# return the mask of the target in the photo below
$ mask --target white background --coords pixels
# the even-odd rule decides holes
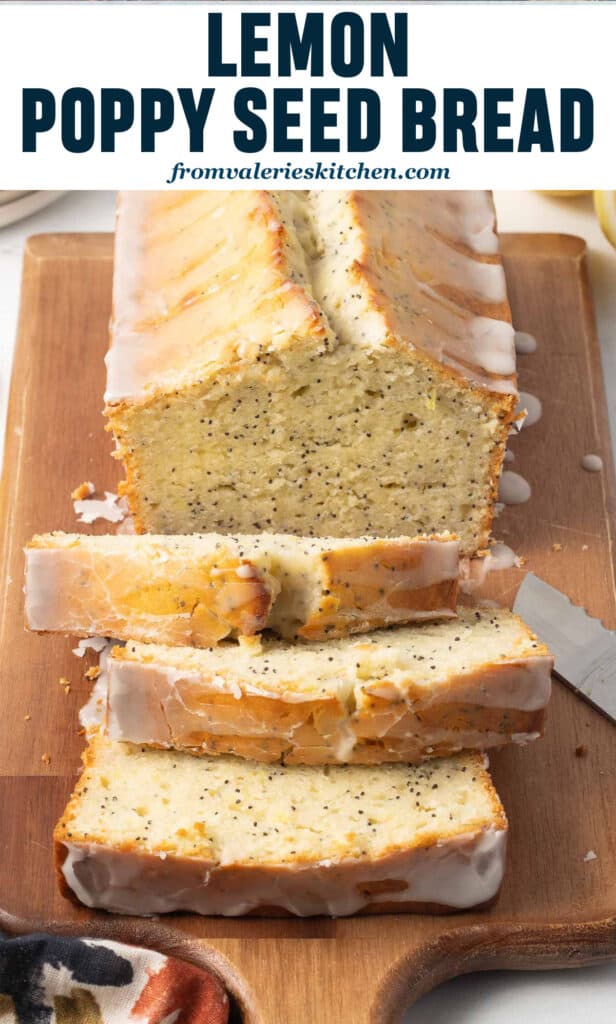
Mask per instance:
[[[613,187],[616,162],[615,99],[613,72],[616,7],[610,4],[434,4],[430,5],[370,4],[391,11],[408,8],[411,41],[409,79],[372,79],[367,72],[351,80],[328,75],[312,84],[322,86],[377,88],[381,94],[387,137],[378,151],[363,158],[381,165],[450,165],[453,175],[447,187],[552,188]],[[220,166],[238,162],[232,140],[233,94],[240,85],[253,84],[268,91],[276,85],[309,87],[310,79],[301,71],[290,79],[258,78],[249,83],[232,78],[207,80],[204,56],[207,12],[221,5],[51,4],[0,5],[0,122],[2,129],[0,188],[133,188],[160,188],[176,161]],[[485,87],[514,87],[513,127],[519,126],[522,100],[528,87],[546,87],[550,101],[555,104],[561,87],[585,87],[595,98],[595,143],[587,153],[562,155],[558,151],[558,116],[554,107],[555,154],[443,154],[438,145],[427,154],[401,154],[401,86],[428,88],[440,98],[443,87],[462,87],[475,91],[480,98]],[[101,87],[122,87],[138,93],[145,85],[169,89],[215,87],[217,91],[206,131],[207,155],[188,153],[186,126],[179,115],[154,154],[141,154],[138,126],[120,138],[116,154],[70,154],[63,150],[57,128],[44,137],[38,154],[21,154],[21,89],[44,86],[60,96],[65,89],[80,85],[98,93]],[[235,59],[239,35],[237,27],[242,5],[225,3],[223,49],[225,59]],[[286,10],[324,10],[330,19],[339,5],[293,4]],[[273,10],[274,5],[250,4],[250,11]],[[275,163],[284,163],[289,155],[271,157]],[[207,187],[225,187],[226,183],[209,181]],[[348,4],[366,15],[364,4]],[[362,187],[379,187],[379,182],[362,182]],[[267,150],[258,157],[267,163]]]
[[[613,1024],[616,1019],[616,964],[576,971],[473,975],[452,981],[421,1000],[405,1017],[405,1024],[524,1024],[577,1024],[587,1021],[597,1024]],[[561,231],[582,235],[587,240],[611,417],[612,437],[616,438],[616,252],[607,245],[596,224],[588,196],[564,201],[531,194],[511,192],[496,194],[500,226],[504,230],[538,230]],[[28,235],[48,231],[75,231],[108,230],[113,229],[114,197],[111,193],[72,193],[44,211],[17,225],[0,230],[0,435],[4,434],[3,428],[18,303],[20,269],[23,241]]]

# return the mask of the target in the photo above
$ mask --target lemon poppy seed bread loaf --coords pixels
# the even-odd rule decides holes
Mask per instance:
[[[124,488],[138,531],[168,533],[269,531],[319,537],[456,532],[464,555],[486,548],[504,448],[516,401],[514,343],[490,195],[482,192],[327,192],[204,191],[191,193],[125,193],[120,200],[117,226],[111,347],[108,356],[107,413],[126,472]]]
[[[207,647],[227,637],[250,636],[266,628],[286,637],[331,638],[410,621],[454,617],[458,580],[458,542],[448,534],[433,537],[378,539],[297,538],[291,535],[141,535],[91,536],[56,533],[35,536],[26,549],[26,619],[31,630],[110,636],[119,639]]]
[[[58,873],[63,891],[89,906],[126,914],[149,915],[181,910],[214,915],[281,914],[342,916],[363,911],[436,911],[462,909],[491,902],[499,889],[504,867],[507,821],[481,755],[467,755],[416,766],[289,768],[250,764],[232,757],[204,759],[141,748],[96,737],[85,752],[83,776],[54,834]]]
[[[231,754],[262,761],[292,764],[413,762],[466,749],[482,749],[535,739],[542,733],[544,713],[550,694],[552,660],[547,650],[515,615],[505,611],[481,613],[461,609],[457,620],[377,631],[362,637],[310,642],[289,642],[256,638],[238,645],[230,643],[206,650],[133,643],[114,649],[108,663],[108,732],[115,739],[186,750],[199,754]]]

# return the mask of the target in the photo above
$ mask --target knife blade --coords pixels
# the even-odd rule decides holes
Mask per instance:
[[[577,693],[616,724],[616,633],[605,628],[599,620],[589,616],[583,608],[575,605],[561,592],[531,573],[527,573],[517,593],[513,609],[550,649],[555,658],[554,672]]]

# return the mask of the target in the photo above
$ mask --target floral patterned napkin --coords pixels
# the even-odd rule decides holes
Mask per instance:
[[[229,1012],[228,998],[220,982],[209,972],[177,959],[153,951],[108,941],[73,939],[42,934],[0,940],[0,1024],[227,1024]]]

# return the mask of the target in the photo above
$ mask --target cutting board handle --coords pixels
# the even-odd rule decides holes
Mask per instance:
[[[489,920],[469,927],[453,924],[445,933],[436,919],[409,916],[403,951],[396,956],[385,932],[380,932],[370,940],[341,937],[332,921],[329,936],[316,926],[314,936],[285,937],[248,933],[235,937],[204,938],[183,934],[163,919],[121,918],[103,914],[92,921],[84,910],[81,922],[37,922],[34,928],[58,934],[114,940],[160,951],[214,972],[229,991],[233,1006],[229,1024],[400,1024],[404,1010],[434,988],[453,977],[470,972],[500,969],[521,970],[587,966],[615,958],[616,917],[585,923],[575,922],[531,929],[527,925],[510,923],[505,927]],[[0,925],[9,935],[31,932],[33,924],[0,912]]]
[[[411,937],[403,956],[396,962],[387,943],[342,939],[333,934],[331,938],[257,938],[252,940],[216,939],[213,947],[200,944],[197,956],[205,958],[205,964],[216,971],[234,997],[243,1024],[399,1024],[404,1007],[454,972],[450,958],[443,958],[440,971],[434,960],[435,950],[426,950],[421,936]],[[428,971],[422,961],[422,948],[427,954]]]
[[[222,978],[239,1008],[239,1015],[230,1019],[236,1024],[302,1024],[399,1024],[405,1010],[428,992],[452,978],[467,973],[499,969],[534,970],[586,966],[614,959],[616,922],[613,918],[590,923],[554,925],[547,939],[545,929],[511,924],[507,929],[488,923],[465,928],[453,927],[448,933],[435,929],[430,937],[414,928],[411,916],[404,953],[396,959],[387,940],[367,941],[336,937],[335,931],[329,939],[296,938],[216,939],[213,947],[200,942],[197,955]]]
[[[374,1012],[379,980],[362,943],[361,949],[337,940],[258,938],[251,941],[216,940],[216,950],[202,950],[209,966],[217,972],[230,991],[240,1012],[242,1024],[362,1024],[385,1024],[400,1017],[386,1018]],[[359,988],[358,978],[363,979]]]
[[[233,1008],[229,1024],[381,1024],[398,1024],[401,1013],[412,997],[409,982],[412,958],[407,951],[400,965],[391,964],[391,950],[387,945],[361,940],[344,940],[332,933],[331,937],[297,938],[266,937],[218,938],[207,940],[180,936],[157,921],[157,941],[144,944],[216,973],[231,995]],[[123,940],[140,945],[145,931],[142,922],[130,919],[130,937],[124,932]]]

